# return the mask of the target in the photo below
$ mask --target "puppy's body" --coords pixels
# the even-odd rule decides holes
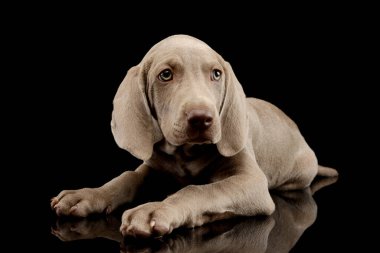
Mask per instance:
[[[99,188],[64,191],[52,200],[52,206],[59,215],[86,216],[91,213],[104,211],[109,212],[124,203],[132,201],[148,175],[154,170],[172,175],[184,184],[182,189],[160,202],[150,202],[126,211],[123,215],[121,231],[124,235],[140,236],[163,235],[180,226],[198,226],[211,221],[237,215],[271,214],[275,208],[268,189],[290,190],[307,188],[318,172],[322,175],[329,176],[337,175],[336,171],[328,168],[319,167],[314,153],[307,144],[293,121],[276,107],[264,101],[251,98],[246,99],[241,86],[234,74],[231,66],[203,42],[188,36],[179,35],[167,38],[154,46],[147,54],[139,65],[130,69],[126,77],[120,86],[114,100],[114,109],[112,117],[112,131],[118,145],[145,162],[133,172],[128,171]]]
[[[308,186],[317,174],[318,166],[317,160],[315,154],[307,144],[293,121],[286,116],[283,112],[273,105],[265,101],[253,98],[247,98],[247,103],[249,123],[249,128],[255,130],[250,132],[246,145],[247,152],[252,158],[256,160],[260,168],[266,176],[269,189],[302,189]],[[189,182],[205,182],[210,179],[210,174],[221,172],[224,163],[231,158],[225,159],[218,151],[215,145],[200,144],[202,145],[187,144],[177,147],[164,140],[156,144],[153,155],[146,163],[152,168],[168,172],[182,181]]]
[[[251,155],[255,157],[261,169],[267,177],[269,189],[289,190],[300,189],[309,186],[311,182],[317,174],[318,166],[317,160],[314,153],[305,141],[298,128],[294,122],[275,106],[262,100],[252,98],[248,98],[247,101],[250,107],[250,128],[255,129],[250,136],[252,146],[247,150],[251,151]]]

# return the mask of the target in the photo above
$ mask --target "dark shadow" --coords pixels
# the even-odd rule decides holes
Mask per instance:
[[[211,223],[192,229],[178,229],[168,236],[146,240],[124,239],[119,232],[120,220],[120,214],[116,213],[105,217],[92,217],[85,219],[69,219],[59,218],[52,227],[52,233],[63,241],[90,239],[101,237],[116,241],[120,244],[121,252],[203,252],[269,252],[278,253],[290,251],[294,246],[307,228],[313,224],[317,216],[317,206],[312,196],[319,189],[336,182],[337,178],[318,178],[311,187],[304,190],[271,194],[276,204],[276,210],[274,214],[268,217],[235,218]]]

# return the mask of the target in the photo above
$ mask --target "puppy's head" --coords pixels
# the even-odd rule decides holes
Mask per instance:
[[[164,138],[173,145],[178,146],[185,144],[216,144],[220,153],[225,156],[232,156],[241,150],[245,145],[247,134],[247,121],[245,95],[229,64],[219,55],[203,42],[189,36],[177,35],[168,38],[155,45],[146,55],[139,65],[130,69],[126,77],[120,86],[114,100],[114,107],[112,123],[112,128],[115,139],[119,146],[127,150],[137,157],[143,160],[149,159],[152,153],[154,143]]]

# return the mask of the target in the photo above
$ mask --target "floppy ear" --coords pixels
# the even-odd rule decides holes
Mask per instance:
[[[228,157],[236,154],[242,150],[246,145],[248,134],[248,121],[246,107],[246,97],[241,85],[238,81],[229,63],[225,61],[225,93],[220,115],[222,138],[217,144],[218,151],[224,156]]]
[[[145,161],[151,157],[153,150],[153,145],[157,142],[162,139],[162,134],[156,120],[152,117],[145,92],[145,80],[142,68],[135,66],[130,69],[119,87],[114,99],[113,104],[114,108],[112,114],[111,129],[116,142],[120,148],[122,148],[128,151],[133,155],[138,158]]]

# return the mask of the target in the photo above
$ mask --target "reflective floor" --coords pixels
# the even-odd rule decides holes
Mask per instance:
[[[236,218],[212,223],[193,229],[178,229],[168,236],[146,240],[137,240],[129,238],[123,239],[119,232],[120,220],[120,214],[116,213],[109,216],[100,216],[83,219],[51,218],[51,233],[49,240],[52,252],[120,252],[158,252],[295,252],[304,252],[303,250],[310,252],[321,246],[328,252],[335,247],[322,235],[329,235],[334,224],[327,225],[336,218],[334,212],[327,206],[323,207],[323,216],[330,212],[330,217],[319,217],[318,210],[318,202],[314,197],[322,194],[336,191],[335,182],[338,178],[318,178],[311,187],[303,191],[299,191],[279,193],[273,193],[272,196],[276,204],[276,212],[269,217]],[[320,243],[311,244],[309,240]],[[311,233],[307,234],[310,229]]]

